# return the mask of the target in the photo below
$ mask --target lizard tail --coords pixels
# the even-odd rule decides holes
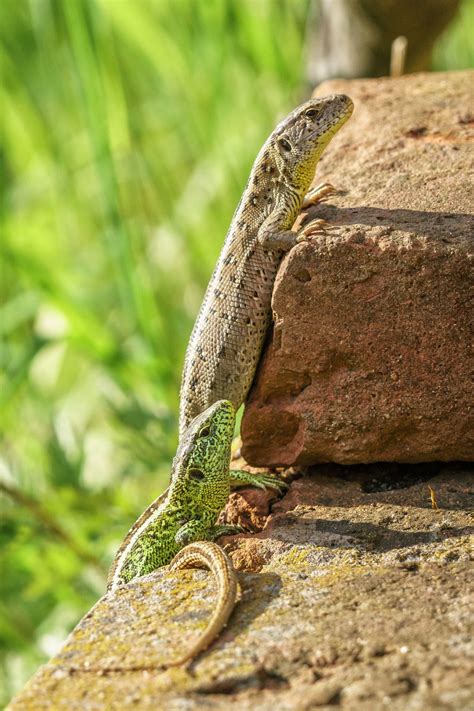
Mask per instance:
[[[216,579],[217,585],[217,598],[215,607],[207,627],[197,641],[186,654],[178,659],[166,663],[166,667],[177,666],[184,664],[192,659],[207,648],[219,634],[222,629],[226,624],[234,608],[239,590],[237,578],[230,559],[220,546],[210,541],[199,542],[189,544],[179,551],[170,563],[170,571],[196,567],[209,569]]]

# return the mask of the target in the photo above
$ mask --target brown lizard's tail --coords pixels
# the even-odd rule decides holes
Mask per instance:
[[[166,667],[179,666],[191,660],[210,645],[226,625],[235,605],[239,589],[237,578],[230,559],[220,546],[212,542],[200,541],[189,544],[179,551],[170,563],[170,571],[196,567],[209,569],[216,579],[217,585],[217,599],[215,608],[207,627],[198,640],[185,655],[176,660],[166,663]]]

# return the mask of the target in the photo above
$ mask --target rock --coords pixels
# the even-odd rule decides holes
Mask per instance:
[[[39,670],[9,707],[10,711],[46,710],[123,711],[130,709],[280,711],[326,708],[356,711],[469,710],[474,704],[471,680],[473,641],[470,589],[472,573],[472,467],[462,463],[391,464],[352,465],[325,464],[282,474],[290,489],[282,496],[248,489],[232,495],[224,519],[246,525],[259,532],[221,539],[238,572],[242,595],[224,633],[190,668],[163,669],[164,664],[189,646],[206,623],[214,605],[214,583],[206,571],[154,572],[101,599],[77,626],[58,655]],[[327,83],[320,91],[346,91],[358,101],[356,116],[325,157],[321,176],[352,192],[317,210],[338,226],[336,234],[296,248],[284,261],[276,287],[274,304],[278,322],[244,418],[244,450],[251,461],[313,461],[332,458],[344,462],[384,455],[400,460],[467,455],[466,403],[467,279],[466,265],[471,217],[467,214],[469,117],[463,92],[471,74],[412,76],[396,80]]]
[[[274,328],[247,403],[242,423],[243,455],[251,465],[306,465],[319,462],[358,463],[382,461],[411,462],[474,459],[474,435],[472,371],[474,196],[474,113],[467,108],[472,101],[473,71],[411,75],[395,80],[386,79],[326,82],[317,93],[346,92],[355,100],[355,115],[335,138],[322,157],[316,183],[330,180],[342,193],[310,211],[309,217],[322,217],[332,225],[328,233],[296,247],[285,257],[277,277],[273,298]]]
[[[163,669],[163,664],[191,644],[208,619],[215,603],[211,576],[203,571],[186,571],[170,574],[163,568],[124,587],[113,596],[103,598],[78,625],[59,654],[39,671],[9,707],[10,711],[69,709],[85,711],[123,711],[127,709],[238,709],[242,711],[291,711],[325,707],[350,711],[442,709],[446,711],[468,711],[474,703],[471,680],[473,641],[469,591],[472,574],[472,465],[403,466],[403,476],[392,466],[374,465],[351,468],[334,465],[316,466],[308,476],[296,475],[287,494],[274,504],[261,533],[221,539],[235,563],[243,594],[222,636],[186,670],[181,668]],[[432,509],[430,486],[435,493],[439,510]],[[237,516],[250,505],[246,503],[233,508]]]

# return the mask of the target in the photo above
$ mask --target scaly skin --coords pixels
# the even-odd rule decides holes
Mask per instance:
[[[179,568],[198,563],[210,568],[218,580],[218,604],[207,629],[189,653],[176,662],[170,662],[167,666],[180,663],[194,656],[207,646],[226,623],[235,602],[237,583],[231,564],[224,552],[218,546],[205,543],[220,536],[242,531],[240,527],[216,524],[217,518],[227,503],[231,482],[280,489],[286,485],[274,477],[266,475],[253,475],[244,471],[229,470],[231,444],[235,423],[235,410],[231,402],[221,399],[193,420],[181,442],[174,461],[171,483],[167,491],[150,505],[132,527],[117,553],[108,578],[107,591],[113,592],[121,585],[171,562],[172,568]]]
[[[207,290],[188,345],[181,386],[180,437],[184,434],[191,420],[215,401],[224,398],[229,399],[237,410],[243,402],[252,383],[271,318],[271,298],[275,276],[283,254],[299,242],[306,240],[321,231],[321,220],[313,220],[297,232],[291,230],[301,208],[322,198],[320,191],[305,197],[313,178],[318,160],[329,141],[352,114],[353,103],[346,95],[333,95],[324,98],[312,99],[296,109],[276,127],[258,154],[242,197],[234,215],[224,246]]]
[[[330,140],[352,113],[353,102],[343,94],[309,101],[296,109],[277,126],[258,154],[247,185],[233,218],[222,252],[209,285],[188,346],[181,387],[180,444],[175,460],[169,489],[146,510],[132,528],[119,550],[109,576],[108,590],[113,591],[118,586],[170,562],[183,546],[194,541],[192,550],[182,552],[175,565],[203,563],[212,569],[221,585],[218,607],[207,630],[189,654],[178,663],[193,656],[207,645],[227,620],[235,600],[228,588],[231,568],[212,546],[204,543],[226,533],[234,532],[235,528],[216,525],[217,516],[226,504],[232,482],[279,487],[280,483],[271,477],[253,476],[245,472],[228,471],[236,408],[242,404],[251,385],[271,317],[271,297],[275,275],[283,253],[320,231],[321,221],[315,219],[295,233],[291,228],[301,208],[315,202],[331,190],[330,185],[307,195],[320,155]]]
[[[181,665],[191,660],[199,653],[208,647],[226,624],[234,608],[240,588],[231,562],[224,550],[215,543],[199,541],[189,544],[179,551],[173,559],[170,565],[170,570],[180,570],[186,568],[201,567],[208,568],[213,574],[217,584],[217,598],[214,609],[206,629],[194,645],[182,657],[167,663],[167,667]]]

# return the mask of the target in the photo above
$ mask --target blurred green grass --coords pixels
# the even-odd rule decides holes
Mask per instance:
[[[118,543],[139,512],[165,487],[175,447],[179,382],[184,351],[200,301],[254,157],[276,120],[306,96],[303,81],[303,48],[308,0],[142,0],[135,2],[120,0],[22,0],[0,5],[1,48],[0,53],[2,124],[0,215],[2,249],[0,319],[1,354],[0,411],[2,453],[0,457],[1,525],[0,683],[6,700],[43,661],[55,651],[76,621],[103,592],[105,572]],[[473,66],[474,5],[470,0],[436,50],[436,69]]]

